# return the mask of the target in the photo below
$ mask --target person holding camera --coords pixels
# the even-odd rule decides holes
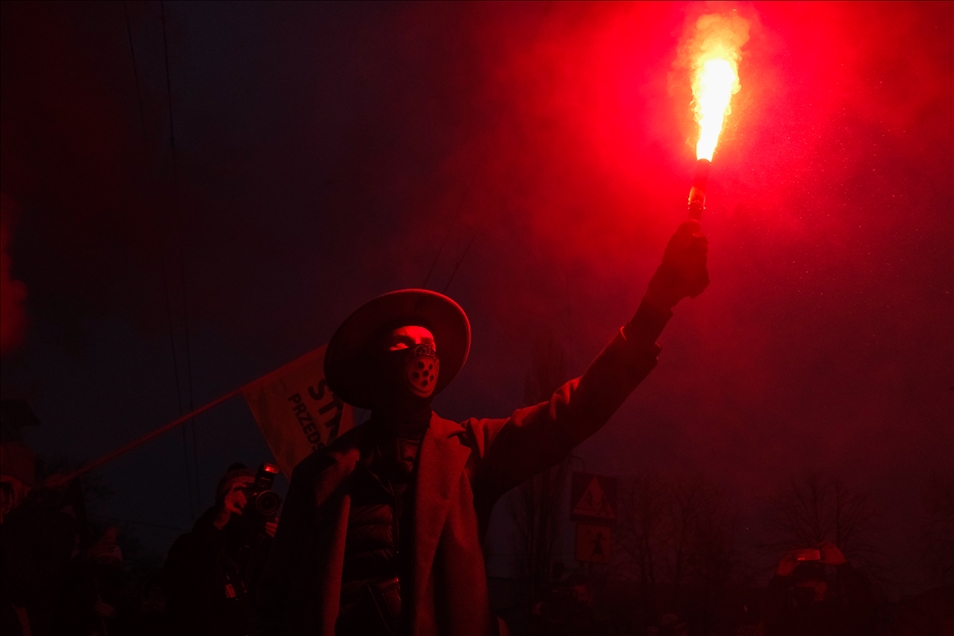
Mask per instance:
[[[272,478],[278,469],[272,465],[264,464],[257,474],[240,462],[231,465],[218,484],[215,505],[204,513],[196,522],[191,533],[180,536],[172,546],[163,569],[162,585],[166,598],[166,609],[172,633],[234,636],[247,634],[252,630],[255,589],[278,525],[276,514],[281,500],[270,488]]]

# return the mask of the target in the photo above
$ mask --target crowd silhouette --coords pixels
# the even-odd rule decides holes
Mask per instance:
[[[711,514],[722,500],[699,480],[666,485],[656,476],[629,479],[614,562],[606,566],[569,566],[553,558],[544,579],[531,588],[516,581],[489,580],[496,611],[511,634],[567,635],[574,634],[833,636],[954,634],[954,587],[936,544],[926,565],[939,584],[916,596],[890,601],[866,565],[853,563],[834,542],[801,543],[784,552],[771,573],[744,571],[732,547],[731,526]],[[215,502],[170,549],[160,568],[143,573],[125,557],[121,545],[127,538],[117,526],[90,523],[78,483],[59,490],[46,489],[36,478],[36,461],[29,447],[18,439],[2,443],[2,516],[0,522],[2,549],[2,634],[99,636],[197,634],[243,635],[260,633],[255,610],[259,581],[280,517],[252,514],[250,501],[259,493],[256,471],[238,463],[230,465],[218,483]],[[813,479],[781,489],[776,508],[802,488],[824,492],[837,486]],[[936,533],[943,520],[928,518],[925,530]],[[936,478],[931,489],[944,487]]]

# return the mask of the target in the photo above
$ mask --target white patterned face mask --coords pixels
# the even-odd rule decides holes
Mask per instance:
[[[405,387],[415,396],[421,398],[429,398],[433,393],[436,386],[440,364],[435,349],[427,344],[418,344],[408,349],[404,355],[403,371],[402,376]]]
[[[381,382],[382,395],[389,394],[399,402],[403,401],[401,395],[419,400],[428,400],[434,393],[438,379],[440,364],[433,335],[427,328],[412,324],[392,330],[388,335]]]

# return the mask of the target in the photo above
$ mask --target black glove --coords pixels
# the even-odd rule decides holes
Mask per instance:
[[[701,231],[700,223],[694,220],[690,220],[681,224],[668,243],[663,256],[662,263],[650,281],[645,300],[661,311],[671,310],[680,300],[686,297],[696,298],[709,284],[709,277],[706,265],[707,259],[708,241]]]
[[[689,220],[680,226],[670,240],[663,255],[662,263],[650,281],[648,290],[633,318],[624,328],[626,338],[635,342],[654,343],[673,314],[671,310],[683,297],[697,297],[710,282],[706,266],[708,243],[706,238],[701,234],[699,221]]]

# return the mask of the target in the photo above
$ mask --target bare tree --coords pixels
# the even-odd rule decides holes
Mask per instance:
[[[871,566],[875,558],[875,551],[866,539],[866,533],[870,531],[876,518],[876,512],[867,494],[853,491],[840,479],[823,479],[816,475],[809,475],[800,481],[793,481],[779,490],[769,503],[768,512],[768,525],[772,538],[767,547],[774,552],[786,551],[794,547],[813,547],[827,541],[834,543],[851,561]]]
[[[627,578],[638,582],[640,613],[650,622],[656,620],[659,609],[679,607],[689,594],[695,598],[697,606],[702,605],[713,610],[731,578],[738,569],[738,558],[735,548],[735,509],[720,491],[700,476],[664,480],[654,474],[648,473],[624,482],[619,514],[616,573],[621,578]]]
[[[665,531],[669,490],[654,473],[646,473],[638,477],[626,480],[622,484],[618,515],[618,524],[616,528],[617,544],[615,567],[620,578],[635,580],[638,584],[640,592],[639,598],[643,616],[654,621],[657,602],[657,577],[662,573],[665,548]]]
[[[928,567],[931,580],[939,584],[948,584],[954,582],[954,478],[934,472],[930,479],[924,501],[924,509],[925,515],[920,534],[922,558]]]
[[[702,480],[696,480],[695,487],[699,493],[697,506],[693,519],[692,541],[689,546],[687,558],[688,580],[686,584],[687,591],[677,590],[676,600],[691,592],[695,598],[695,605],[702,610],[699,618],[708,632],[715,629],[719,609],[723,606],[730,584],[741,581],[744,577],[744,562],[737,548],[738,510],[734,500],[730,500],[723,492]]]
[[[722,588],[727,584],[737,565],[734,540],[737,512],[720,490],[698,475],[677,479],[673,484],[667,525],[671,544],[668,550],[672,564],[670,577],[677,597],[683,585],[690,585],[696,588]]]
[[[526,583],[526,595],[529,606],[541,598],[551,572],[555,544],[561,525],[560,506],[565,488],[570,462],[569,458],[556,466],[536,475],[515,489],[509,496],[509,509],[516,529],[515,568]],[[548,400],[556,389],[566,380],[565,352],[550,332],[543,332],[533,343],[531,365],[526,375],[524,395],[527,404],[535,404]]]
[[[690,553],[694,547],[704,493],[700,481],[684,479],[673,484],[669,489],[666,523],[666,529],[668,548],[666,552],[666,560],[674,592],[677,596],[687,572],[687,563]]]

